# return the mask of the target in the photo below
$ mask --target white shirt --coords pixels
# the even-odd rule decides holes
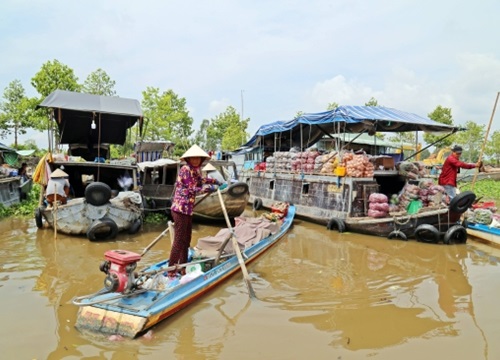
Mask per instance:
[[[70,186],[68,179],[62,178],[56,178],[52,179],[51,177],[48,182],[46,191],[46,195],[48,195],[57,194],[61,196],[66,197],[66,192],[65,194],[64,188]]]

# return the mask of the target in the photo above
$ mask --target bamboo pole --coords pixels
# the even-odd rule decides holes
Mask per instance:
[[[478,162],[482,161],[482,158],[486,143],[487,142],[491,126],[495,113],[499,97],[500,97],[500,92],[497,92],[497,94],[492,113],[485,136],[480,153],[478,160]],[[478,172],[479,174],[479,169],[475,172],[471,185],[471,189],[473,192]]]

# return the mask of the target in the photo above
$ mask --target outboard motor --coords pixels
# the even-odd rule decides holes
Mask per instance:
[[[137,263],[141,258],[140,254],[124,250],[110,250],[105,252],[105,256],[106,260],[101,263],[100,268],[101,271],[107,274],[104,283],[105,288],[110,292],[121,292],[125,293],[132,290],[135,280],[133,272],[136,269]]]

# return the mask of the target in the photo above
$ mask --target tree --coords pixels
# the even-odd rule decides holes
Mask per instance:
[[[44,64],[31,80],[31,84],[36,90],[40,94],[40,98],[33,98],[29,100],[31,105],[32,112],[30,116],[34,128],[41,131],[48,129],[48,109],[41,109],[35,110],[37,105],[38,105],[49,95],[54,91],[58,89],[62,90],[75,91],[79,92],[82,88],[78,83],[78,79],[75,75],[73,69],[72,69],[56,60],[52,61],[54,62],[49,61]]]
[[[193,120],[190,116],[186,106],[186,102],[185,98],[181,98],[171,90],[161,93],[158,88],[149,87],[142,93],[143,97],[142,104],[143,111],[146,122],[143,138],[147,140],[155,141],[160,140],[169,140],[176,144],[174,154],[179,155],[189,148],[190,144],[189,137],[193,132],[192,128]]]
[[[88,76],[84,82],[82,89],[84,93],[107,96],[115,96],[116,92],[114,89],[116,83],[112,80],[106,72],[99,67],[97,70],[88,75]]]
[[[453,120],[450,108],[445,108],[440,105],[438,105],[432,112],[428,114],[429,118],[440,123],[448,125],[453,126]],[[429,145],[439,140],[435,145],[437,151],[442,148],[449,147],[453,144],[455,137],[454,135],[450,136],[443,140],[439,141],[444,135],[434,135],[430,133],[424,133],[423,137],[425,142]]]
[[[329,103],[327,106],[327,110],[326,108],[327,111],[334,110],[338,107],[339,107],[339,104],[335,102],[331,102],[333,103]]]
[[[209,150],[211,150],[220,147],[224,150],[233,150],[237,148],[246,141],[248,135],[246,131],[250,119],[241,120],[240,116],[232,106],[228,106],[224,112],[216,116],[215,118],[210,120],[210,123],[207,129],[207,142],[215,148]]]
[[[62,90],[75,91],[79,92],[82,88],[78,83],[78,79],[75,75],[73,69],[72,69],[56,60],[52,61],[54,62],[49,61],[42,65],[40,70],[31,80],[31,84],[43,98],[47,97],[49,94],[58,89]]]
[[[199,129],[196,133],[193,142],[199,146],[203,149],[215,149],[214,144],[210,144],[208,143],[207,134],[207,129],[210,123],[208,119],[204,119],[201,124]]]
[[[373,97],[371,97],[369,101],[365,103],[365,106],[379,106],[378,101]]]
[[[485,132],[484,125],[479,125],[472,121],[468,121],[465,125],[467,130],[457,133],[455,136],[456,143],[461,145],[463,148],[463,157],[464,161],[472,162],[476,162],[478,160],[480,151],[484,140],[484,136]]]
[[[491,138],[486,144],[485,150],[485,154],[489,156],[492,160],[495,160],[496,164],[496,166],[500,165],[500,131],[496,129],[491,136]]]
[[[29,109],[30,103],[25,95],[25,91],[20,81],[18,80],[13,80],[5,90],[3,96],[6,101],[0,103],[0,128],[2,137],[5,137],[14,133],[14,147],[18,149],[18,135],[22,134],[26,134],[26,130],[32,126],[29,117]]]

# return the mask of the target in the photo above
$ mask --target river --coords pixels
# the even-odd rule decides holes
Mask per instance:
[[[437,359],[500,359],[500,314],[497,303],[500,296],[500,250],[470,240],[464,245],[436,245],[327,231],[324,227],[299,220],[281,241],[248,269],[258,298],[250,301],[241,274],[237,274],[217,289],[182,311],[153,328],[152,338],[139,337],[133,340],[113,341],[107,336],[83,334],[74,328],[78,308],[71,303],[71,298],[94,292],[102,287],[104,276],[98,269],[105,250],[124,249],[140,253],[166,227],[149,225],[136,235],[121,234],[114,241],[92,242],[80,237],[55,236],[51,229],[37,229],[33,219],[8,218],[0,221],[2,249],[0,253],[0,343],[3,359],[298,359]],[[170,238],[164,237],[139,262],[144,265],[167,257],[170,247]],[[193,245],[198,237],[216,234],[220,225],[198,224],[194,226]]]

